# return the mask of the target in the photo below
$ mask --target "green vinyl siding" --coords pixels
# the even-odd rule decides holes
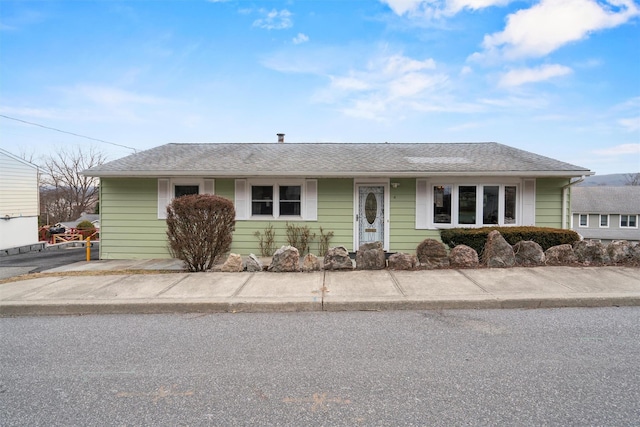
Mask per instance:
[[[569,184],[569,179],[559,178],[552,179],[550,178],[541,178],[536,180],[536,226],[545,227],[562,228],[562,186]],[[567,199],[567,207],[570,205]]]
[[[396,188],[390,187],[390,208],[389,217],[390,223],[389,252],[402,252],[414,254],[418,244],[427,238],[431,238],[440,240],[440,234],[438,230],[416,230],[415,226],[416,222],[416,179],[412,178],[406,179],[392,179],[391,182],[398,184]]]
[[[101,233],[100,252],[101,259],[132,259],[169,258],[166,239],[166,221],[157,218],[157,179],[102,178],[100,189]]]

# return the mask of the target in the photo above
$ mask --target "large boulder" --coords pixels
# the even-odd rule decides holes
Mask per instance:
[[[307,272],[317,271],[321,270],[320,260],[319,259],[316,255],[309,253],[304,258],[302,264],[302,271]]]
[[[405,253],[395,253],[390,255],[388,259],[388,265],[389,269],[398,270],[414,270],[417,264],[417,260],[416,256]]]
[[[258,272],[263,271],[263,265],[256,255],[252,254],[250,254],[245,260],[245,270],[248,272]]]
[[[541,246],[537,243],[533,241],[518,241],[513,247],[516,263],[517,265],[530,266],[541,265],[545,263],[545,255]]]
[[[637,244],[632,245],[630,249],[630,264],[633,265],[640,266],[640,243],[635,243]]]
[[[573,248],[579,262],[589,265],[591,264],[598,265],[607,264],[609,261],[609,257],[607,254],[605,245],[598,241],[586,240],[575,242]]]
[[[631,251],[632,245],[628,241],[624,240],[618,240],[610,243],[606,246],[606,253],[609,258],[610,262],[616,264],[622,264],[629,263],[632,255]]]
[[[356,253],[356,268],[362,270],[375,270],[384,269],[386,266],[386,260],[382,242],[372,242],[370,243],[365,243],[361,245]]]
[[[300,271],[300,257],[298,249],[292,246],[283,246],[275,252],[268,270],[274,272],[296,272]]]
[[[473,268],[479,266],[479,261],[478,254],[476,250],[466,245],[460,244],[462,245],[455,246],[451,251],[449,255],[450,263],[451,267],[466,268]]]
[[[353,270],[353,265],[352,261],[349,256],[347,249],[343,246],[336,246],[338,247],[329,248],[324,258],[324,270]]]
[[[569,265],[577,263],[578,259],[574,252],[572,245],[568,244],[564,244],[551,247],[545,251],[545,263],[548,265]]]
[[[513,248],[497,230],[492,230],[488,235],[482,256],[483,263],[489,267],[499,267],[497,268],[511,267],[515,265],[515,254]]]
[[[220,271],[225,272],[241,272],[244,270],[243,261],[241,255],[237,254],[231,253],[220,269]]]
[[[424,239],[418,246],[416,250],[418,260],[421,267],[430,268],[446,267],[449,266],[449,256],[445,245],[440,241],[433,239]]]

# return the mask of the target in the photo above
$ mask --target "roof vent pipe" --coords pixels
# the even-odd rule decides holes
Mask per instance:
[[[278,143],[284,143],[284,138],[285,134],[283,133],[277,133],[278,139]]]

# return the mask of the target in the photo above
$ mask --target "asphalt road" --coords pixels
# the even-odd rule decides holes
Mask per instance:
[[[0,318],[0,426],[62,426],[143,425],[166,426],[234,425],[287,426],[318,425],[428,425],[432,426],[487,425],[630,426],[640,421],[640,308],[602,308],[594,309],[301,313]]]
[[[47,250],[39,252],[32,252],[14,255],[0,257],[0,279],[3,279],[33,272],[38,272],[64,265],[86,260],[86,249],[77,247],[79,248],[71,248],[52,250]],[[91,249],[91,259],[95,260],[99,259],[99,249],[96,247]]]

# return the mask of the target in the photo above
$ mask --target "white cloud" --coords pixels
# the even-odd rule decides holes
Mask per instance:
[[[484,37],[483,44],[484,52],[472,54],[472,59],[482,59],[493,56],[503,57],[507,59],[513,59],[531,57],[542,57],[569,43],[581,40],[589,36],[593,32],[622,25],[634,17],[640,15],[640,10],[633,0],[543,0],[530,8],[520,10],[508,16],[505,30]]]
[[[505,87],[510,87],[519,86],[528,83],[534,83],[548,80],[552,78],[567,75],[573,72],[571,68],[557,64],[549,64],[533,68],[523,68],[511,70],[504,74],[500,80],[499,85]]]
[[[302,33],[298,33],[293,39],[293,43],[296,44],[300,44],[309,41],[309,37],[306,35]]]
[[[600,150],[594,150],[593,153],[598,155],[611,156],[617,156],[622,155],[635,154],[640,155],[640,143],[636,144],[631,143],[629,144],[623,144]]]
[[[270,30],[274,29],[278,30],[291,28],[293,24],[291,17],[292,17],[292,13],[285,9],[278,11],[274,9],[270,11],[264,9],[260,9],[259,12],[264,17],[257,19],[253,22],[253,26],[261,28]]]
[[[627,118],[622,118],[618,120],[618,123],[623,127],[629,132],[636,132],[640,131],[640,116],[635,117]]]
[[[452,16],[466,9],[473,11],[494,6],[503,6],[508,4],[514,0],[379,0],[383,3],[388,5],[394,13],[399,16],[408,15],[413,17],[432,18],[439,18]]]

